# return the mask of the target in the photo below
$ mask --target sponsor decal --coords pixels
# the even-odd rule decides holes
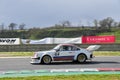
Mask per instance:
[[[20,44],[20,39],[18,38],[0,38],[0,45],[16,45]]]

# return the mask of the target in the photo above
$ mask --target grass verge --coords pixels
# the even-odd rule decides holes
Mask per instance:
[[[120,56],[120,51],[94,51],[94,53],[92,53],[96,56]]]
[[[31,56],[35,53],[33,52],[0,52],[0,57],[9,57],[22,56]]]
[[[0,52],[0,57],[9,57],[22,56],[33,56],[34,52]],[[93,55],[94,54],[96,56],[120,56],[120,51],[94,51]]]
[[[29,77],[25,77],[11,78],[0,78],[0,80],[120,80],[120,75],[116,74],[115,75],[111,74],[108,75],[104,74],[106,75],[99,74],[101,75],[96,74],[98,75],[75,75],[67,76],[63,75],[57,76],[43,76]]]

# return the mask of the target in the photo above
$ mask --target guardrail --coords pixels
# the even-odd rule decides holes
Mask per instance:
[[[33,45],[29,44],[25,45],[21,44],[23,45],[0,45],[0,52],[25,52],[36,51],[49,50],[56,46],[58,44],[38,44],[40,45],[36,44],[38,45]],[[120,51],[120,44],[99,44],[97,44],[102,46],[97,50],[100,51]],[[78,46],[82,48],[86,48],[91,45],[95,45],[93,44],[75,44]]]

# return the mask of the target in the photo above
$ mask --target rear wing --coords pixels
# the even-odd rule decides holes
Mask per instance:
[[[87,48],[86,49],[90,51],[94,51],[100,48],[102,46],[98,45],[92,45]]]

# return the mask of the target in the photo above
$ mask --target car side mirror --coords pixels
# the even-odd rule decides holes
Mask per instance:
[[[56,48],[56,52],[59,52],[61,50],[57,49]]]

